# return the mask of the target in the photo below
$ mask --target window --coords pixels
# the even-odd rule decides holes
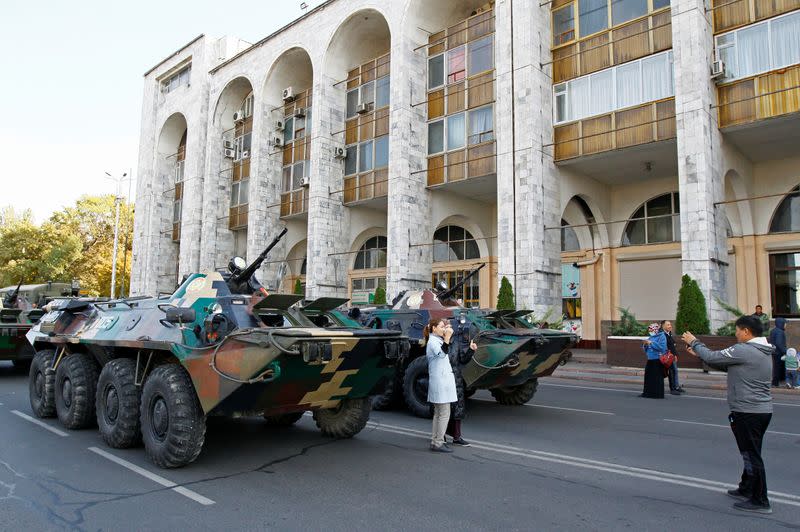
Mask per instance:
[[[352,175],[357,173],[357,165],[358,159],[357,155],[358,147],[357,145],[353,145],[346,148],[345,169],[345,175]]]
[[[428,90],[444,85],[444,54],[430,58],[428,61]]]
[[[434,237],[433,262],[440,262],[479,259],[480,253],[476,242],[470,232],[459,226],[446,226],[436,230]]]
[[[716,36],[716,56],[726,64],[726,81],[743,78],[800,63],[800,11],[796,11]]]
[[[780,203],[773,216],[770,226],[770,233],[791,232],[796,232],[800,231],[800,186],[793,189]]]
[[[561,233],[561,252],[570,251],[577,251],[581,249],[577,235],[574,229],[570,227],[566,220],[562,219],[561,224],[562,228]]]
[[[305,175],[305,166],[304,161],[296,162],[292,167],[292,179],[293,189],[297,189],[302,187],[302,180]]]
[[[439,120],[441,121],[433,122],[428,124],[428,154],[436,154],[444,151],[444,120]]]
[[[162,82],[162,92],[167,93],[171,92],[183,85],[189,85],[191,73],[191,63],[189,65],[183,68],[163,81]]]
[[[376,89],[375,108],[379,108],[384,107],[389,105],[390,99],[390,79],[388,75],[377,80],[376,85]]]
[[[680,241],[679,197],[677,192],[656,197],[648,201],[633,214],[624,231],[622,245],[625,246],[672,242]]]
[[[464,306],[471,307],[480,307],[480,286],[479,275],[475,275],[466,281],[466,283],[459,288],[453,296],[457,299],[461,299]],[[440,281],[446,282],[448,287],[452,287],[461,281],[469,272],[469,270],[454,270],[452,271],[441,271],[433,272],[432,277],[432,282],[434,286]]]
[[[285,119],[284,124],[284,129],[283,144],[286,145],[290,143],[294,138],[294,119],[291,117]]]
[[[358,172],[365,172],[373,169],[373,141],[367,141],[359,144]]]
[[[346,115],[348,119],[357,115],[358,101],[359,97],[359,93],[358,89],[354,89],[347,92],[346,107]]]
[[[458,113],[460,114],[452,115],[447,117],[447,151],[462,148],[465,146],[465,113]]]
[[[554,111],[556,124],[573,121],[674,96],[674,82],[672,68],[673,57],[672,51],[668,51],[577,78],[554,86]]]
[[[490,141],[494,139],[493,130],[493,108],[492,105],[473,110],[469,112],[469,144],[471,145]]]
[[[248,198],[249,180],[242,180],[244,181],[233,182],[231,190],[231,205],[232,207],[240,205],[248,204]]]
[[[373,104],[375,100],[375,84],[372,82],[370,82],[365,84],[360,87],[360,104]]]
[[[389,151],[389,135],[385,135],[374,139],[374,167],[379,168],[388,167]]]
[[[581,37],[590,35],[606,29],[608,25],[608,7],[607,0],[578,0],[579,8],[579,20]]]
[[[653,11],[667,7],[670,5],[670,0],[652,0],[653,7]]]
[[[175,184],[182,182],[184,180],[184,176],[185,162],[184,160],[177,160],[175,166]]]
[[[182,203],[181,200],[176,200],[173,204],[173,223],[177,223],[180,222],[181,218]]]
[[[573,5],[570,4],[553,12],[553,37],[554,35],[553,45],[557,46],[572,40],[575,38],[574,23]]]
[[[465,47],[463,46],[448,51],[448,76],[447,83],[455,83],[464,79],[466,67],[465,62]]]
[[[386,266],[386,257],[387,239],[383,236],[377,236],[369,239],[363,244],[357,253],[353,269],[358,270],[362,269],[383,268]],[[365,287],[363,288],[373,288],[375,287]]]
[[[800,252],[770,255],[770,267],[772,291],[772,300],[773,316],[778,317],[800,317]]]
[[[494,68],[493,36],[489,36],[473,41],[468,44],[468,65],[469,75],[471,76]]]
[[[611,0],[612,12],[612,21],[613,25],[618,25],[633,19],[638,18],[647,14],[648,10],[647,0]]]

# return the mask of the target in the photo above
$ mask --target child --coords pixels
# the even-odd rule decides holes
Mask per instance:
[[[796,348],[788,348],[785,355],[780,358],[785,362],[786,378],[786,384],[787,388],[791,388],[800,389],[800,385],[798,385],[798,358]]]

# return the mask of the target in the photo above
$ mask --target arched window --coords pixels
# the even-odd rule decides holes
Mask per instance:
[[[384,268],[386,265],[386,258],[387,238],[383,236],[377,236],[369,239],[363,244],[357,253],[353,269],[356,270],[378,268]]]
[[[800,186],[797,186],[782,200],[775,212],[770,227],[770,233],[791,232],[795,232],[800,231]]]
[[[480,258],[480,253],[476,242],[470,232],[459,226],[449,225],[436,230],[434,234],[433,262],[444,262],[475,259]]]
[[[577,251],[581,249],[577,235],[574,229],[570,227],[566,220],[562,219],[561,224],[562,228],[561,233],[561,252],[570,251]]]
[[[626,246],[673,242],[680,241],[679,194],[675,192],[662,195],[649,200],[636,211],[628,222],[623,234],[622,245]]]

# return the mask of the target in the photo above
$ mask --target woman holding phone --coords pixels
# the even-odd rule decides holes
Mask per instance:
[[[429,321],[424,330],[424,335],[426,342],[426,356],[428,363],[429,382],[428,389],[428,400],[433,406],[432,436],[430,447],[431,451],[449,453],[453,452],[445,443],[445,433],[450,415],[450,403],[458,401],[455,378],[448,354],[442,349],[445,342],[449,344],[453,331],[446,319],[434,318]]]

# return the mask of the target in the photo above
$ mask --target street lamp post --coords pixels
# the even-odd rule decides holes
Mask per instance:
[[[120,205],[122,198],[120,194],[120,187],[122,182],[127,175],[125,172],[120,178],[115,178],[106,171],[106,175],[117,182],[117,188],[115,198],[115,222],[113,246],[112,259],[112,269],[110,293],[110,297],[113,301],[115,297],[116,286],[116,270],[118,246],[118,236],[120,212]]]

